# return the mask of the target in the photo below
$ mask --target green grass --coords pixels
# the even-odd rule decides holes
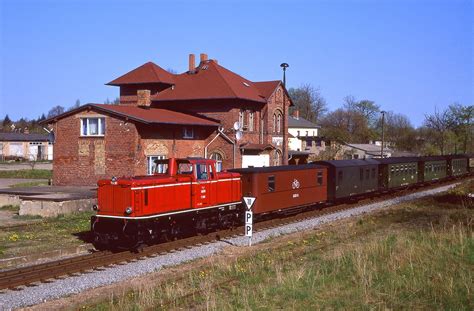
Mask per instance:
[[[0,209],[1,210],[5,211],[9,211],[18,212],[20,208],[19,205],[3,205],[5,206],[1,206]]]
[[[90,217],[95,213],[91,211],[86,212],[80,212],[66,215],[62,215],[52,218],[42,218],[38,216],[22,216],[16,215],[15,218],[25,220],[36,219],[40,220],[22,227],[4,228],[0,231],[0,244],[3,250],[0,254],[0,258],[5,258],[25,255],[38,254],[45,252],[63,248],[76,246],[86,243],[78,238],[77,234],[90,231]]]
[[[46,181],[35,181],[31,182],[26,182],[15,184],[10,186],[10,188],[30,187],[47,186],[48,184],[48,182]]]
[[[13,178],[34,179],[48,179],[52,178],[52,172],[51,170],[39,169],[35,169],[31,170],[29,169],[27,170],[4,170],[0,171],[0,178]]]
[[[178,279],[171,274],[163,283],[145,284],[139,288],[107,298],[86,308],[94,310],[191,309],[231,310],[237,309],[260,310],[290,309],[295,310],[330,309],[427,309],[474,310],[474,233],[474,201],[466,196],[466,192],[472,192],[474,184],[470,183],[468,187],[460,188],[446,194],[422,199],[357,219],[350,219],[309,233],[274,239],[258,246],[241,256],[217,256],[193,270],[186,272]]]

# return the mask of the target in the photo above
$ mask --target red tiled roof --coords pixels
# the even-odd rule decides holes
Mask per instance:
[[[117,86],[129,84],[154,83],[174,84],[174,75],[163,69],[157,65],[152,62],[149,62],[133,70],[110,82],[106,84],[111,85]]]
[[[42,121],[42,124],[46,124],[56,122],[57,120],[76,113],[89,108],[90,109],[111,114],[118,117],[127,118],[130,120],[146,124],[167,124],[184,125],[207,126],[219,127],[219,123],[218,121],[203,117],[165,109],[153,108],[148,109],[134,106],[125,106],[106,104],[88,104],[67,112],[55,117]]]
[[[195,100],[198,99],[231,99],[236,98],[265,103],[266,99],[255,85],[255,83],[248,80],[219,65],[212,60],[201,63],[194,73],[186,72],[175,76],[175,83],[173,87],[164,90],[153,97],[153,101]]]
[[[275,81],[270,81],[254,82],[255,86],[259,89],[260,93],[261,94],[266,98],[268,99],[273,93],[277,87],[281,84],[281,81],[277,80]]]

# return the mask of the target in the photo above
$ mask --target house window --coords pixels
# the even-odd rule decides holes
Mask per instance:
[[[359,154],[354,154],[353,157],[354,159],[358,159],[359,158]]]
[[[273,132],[276,133],[277,131],[277,117],[275,113],[273,116]]]
[[[239,113],[239,124],[242,129],[245,126],[244,121],[244,110],[240,110]]]
[[[165,155],[154,155],[152,156],[148,156],[147,159],[147,173],[148,175],[152,175],[155,173],[165,173],[167,169],[167,164],[158,164],[154,161],[158,160],[165,159]]]
[[[194,137],[194,133],[193,128],[189,127],[184,127],[183,130],[183,138],[188,139],[193,139]]]
[[[268,177],[268,191],[270,192],[274,192],[275,190],[275,176],[273,175],[269,176]]]
[[[300,131],[298,129],[297,134],[298,138],[300,135]]]
[[[222,170],[222,163],[223,157],[220,153],[216,152],[215,152],[210,155],[210,159],[216,160],[216,170],[217,172],[221,172]]]
[[[105,134],[105,118],[81,118],[81,136],[104,136]]]
[[[309,138],[306,142],[307,147],[312,147],[313,143],[314,142],[310,139]]]
[[[273,166],[279,166],[281,163],[280,159],[281,159],[282,154],[280,150],[275,150],[274,153]]]
[[[316,142],[316,146],[319,147],[323,146],[322,145],[322,144],[321,140],[317,140]]]
[[[309,131],[306,131],[306,136],[309,136]]]
[[[248,118],[248,130],[250,131],[254,131],[254,113],[255,115],[254,111],[249,111]]]

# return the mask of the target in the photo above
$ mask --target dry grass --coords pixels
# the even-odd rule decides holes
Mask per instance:
[[[232,309],[260,309],[264,310],[287,309],[441,309],[474,310],[473,282],[474,276],[474,241],[473,237],[474,209],[473,201],[465,193],[474,191],[472,182],[446,194],[400,205],[389,210],[355,219],[348,220],[303,234],[298,234],[273,240],[252,248],[246,253],[239,256],[216,256],[198,269],[173,279],[150,286],[121,293],[99,303],[85,308],[101,310],[197,309],[223,310]]]

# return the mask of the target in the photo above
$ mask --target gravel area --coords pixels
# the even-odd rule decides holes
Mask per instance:
[[[240,236],[233,238],[205,245],[131,263],[123,266],[114,266],[101,271],[96,271],[86,274],[70,277],[66,279],[57,280],[51,283],[42,283],[33,287],[27,287],[20,291],[7,291],[0,294],[0,310],[6,310],[33,305],[49,300],[81,292],[86,289],[94,288],[125,280],[134,277],[157,271],[164,267],[176,265],[184,262],[209,256],[218,252],[230,244],[241,246],[247,245],[248,237]],[[456,185],[448,185],[384,201],[358,207],[347,211],[343,211],[280,227],[262,231],[254,234],[251,243],[256,244],[269,238],[281,235],[314,228],[326,223],[341,219],[364,214],[400,203],[446,191]]]

